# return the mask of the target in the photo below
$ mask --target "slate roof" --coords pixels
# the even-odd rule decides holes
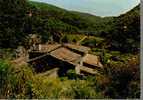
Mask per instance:
[[[65,45],[57,44],[42,44],[41,47],[41,51],[38,52],[44,52],[44,55],[42,55],[33,59],[29,59],[31,60],[29,62],[39,59],[39,60],[44,57],[50,55],[55,58],[59,60],[67,62],[76,66],[80,64],[81,64],[79,68],[79,70],[81,70],[83,72],[89,73],[94,75],[98,73],[97,72],[96,68],[103,68],[103,66],[100,61],[98,57],[98,56],[90,54],[88,54],[88,52],[90,49],[90,48],[82,46],[70,44],[63,44]],[[83,55],[82,55],[78,52],[77,51],[83,52],[85,54]],[[81,61],[83,61],[83,65],[82,66]]]
[[[40,44],[41,48],[40,52],[49,52],[56,49],[62,45],[59,44]]]
[[[62,47],[60,48],[59,48],[51,52],[50,55],[51,55],[57,58],[71,63],[76,64],[77,64],[81,57],[81,55],[73,52],[66,48]]]
[[[90,49],[91,48],[79,45],[69,44],[64,44],[64,46],[78,51],[85,53],[87,53]]]
[[[103,66],[100,62],[98,56],[97,56],[90,54],[86,54],[83,59],[83,62],[88,64],[91,65],[102,68]]]

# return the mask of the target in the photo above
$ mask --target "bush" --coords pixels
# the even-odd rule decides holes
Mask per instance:
[[[109,84],[107,84],[106,89],[105,95],[107,95],[111,98],[117,98],[121,99],[132,98],[139,98],[140,96],[140,87],[139,89],[140,84],[139,63],[139,57],[133,57],[135,58],[131,58],[131,60],[125,63],[111,63],[106,66],[108,70],[107,76],[108,76],[110,80]]]
[[[0,60],[0,98],[4,98],[9,97],[9,90],[10,92],[9,83],[11,71],[10,66],[6,61],[2,60]]]
[[[92,48],[97,46],[95,45],[97,44],[96,39],[87,39],[81,43],[83,44],[81,45],[92,47]]]
[[[103,98],[103,96],[100,92],[96,92],[96,90],[90,86],[91,85],[87,82],[89,81],[81,80],[68,80],[66,79],[62,81],[58,79],[53,79],[45,77],[37,77],[33,83],[32,85],[33,97],[33,98],[46,99],[56,99],[54,98],[63,99],[88,99]]]
[[[26,66],[22,65],[24,66],[14,66],[12,72],[11,84],[12,86],[11,85],[12,91],[12,98],[31,98],[31,96],[30,91],[31,93],[30,86],[32,84],[30,84],[33,79],[34,75],[33,77],[33,73],[31,69],[29,68],[31,67]]]
[[[37,77],[39,76],[35,77],[35,78],[32,84],[32,89],[33,95],[32,93],[33,97],[34,98],[45,99],[52,98],[50,99],[57,98],[58,98],[61,88],[62,89],[60,81],[61,80],[55,79],[44,77]]]
[[[79,99],[94,99],[99,98],[97,99],[102,98],[104,97],[101,93],[96,91],[90,84],[88,81],[82,80],[70,80],[72,81],[66,80],[68,81],[64,81],[63,84],[63,89],[62,89],[60,97],[64,98]]]
[[[0,76],[1,80],[0,87],[1,85],[0,90],[0,98],[30,98],[28,92],[29,94],[28,86],[28,82],[32,81],[32,76],[33,76],[32,72],[30,68],[26,66],[15,66],[10,63],[10,62],[2,60],[0,60],[0,74],[1,72]]]

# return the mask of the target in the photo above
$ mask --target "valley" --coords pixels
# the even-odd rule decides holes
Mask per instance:
[[[117,99],[140,98],[140,4],[134,8],[127,12],[118,16],[105,17],[95,16],[90,14],[73,11],[69,11],[49,4],[24,0],[23,1],[17,0],[1,0],[0,3],[0,74],[0,98],[15,99],[63,99]]]

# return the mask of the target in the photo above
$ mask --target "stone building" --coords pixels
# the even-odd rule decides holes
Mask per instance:
[[[76,73],[80,75],[94,75],[98,74],[98,70],[99,72],[103,67],[103,66],[100,62],[99,57],[91,54],[89,54],[90,48],[83,46],[76,45],[72,44],[40,44],[39,49],[32,51],[29,52],[29,59],[27,62],[33,66],[35,68],[36,72],[43,72],[54,69],[55,68],[59,68],[56,71],[59,76],[63,76],[66,75],[67,71],[70,69],[75,69]]]

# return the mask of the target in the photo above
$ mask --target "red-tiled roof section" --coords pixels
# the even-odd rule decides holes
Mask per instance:
[[[91,48],[79,45],[68,44],[64,44],[64,46],[65,46],[72,49],[85,53],[87,53],[90,49]]]
[[[59,48],[55,50],[50,53],[51,55],[56,57],[57,58],[65,61],[70,62],[74,64],[77,64],[79,60],[81,57],[82,56],[69,50],[66,48],[62,47],[60,48]]]
[[[102,68],[103,66],[100,62],[98,56],[93,55],[89,54],[86,54],[83,59],[83,62],[88,64],[91,65],[96,66]]]

